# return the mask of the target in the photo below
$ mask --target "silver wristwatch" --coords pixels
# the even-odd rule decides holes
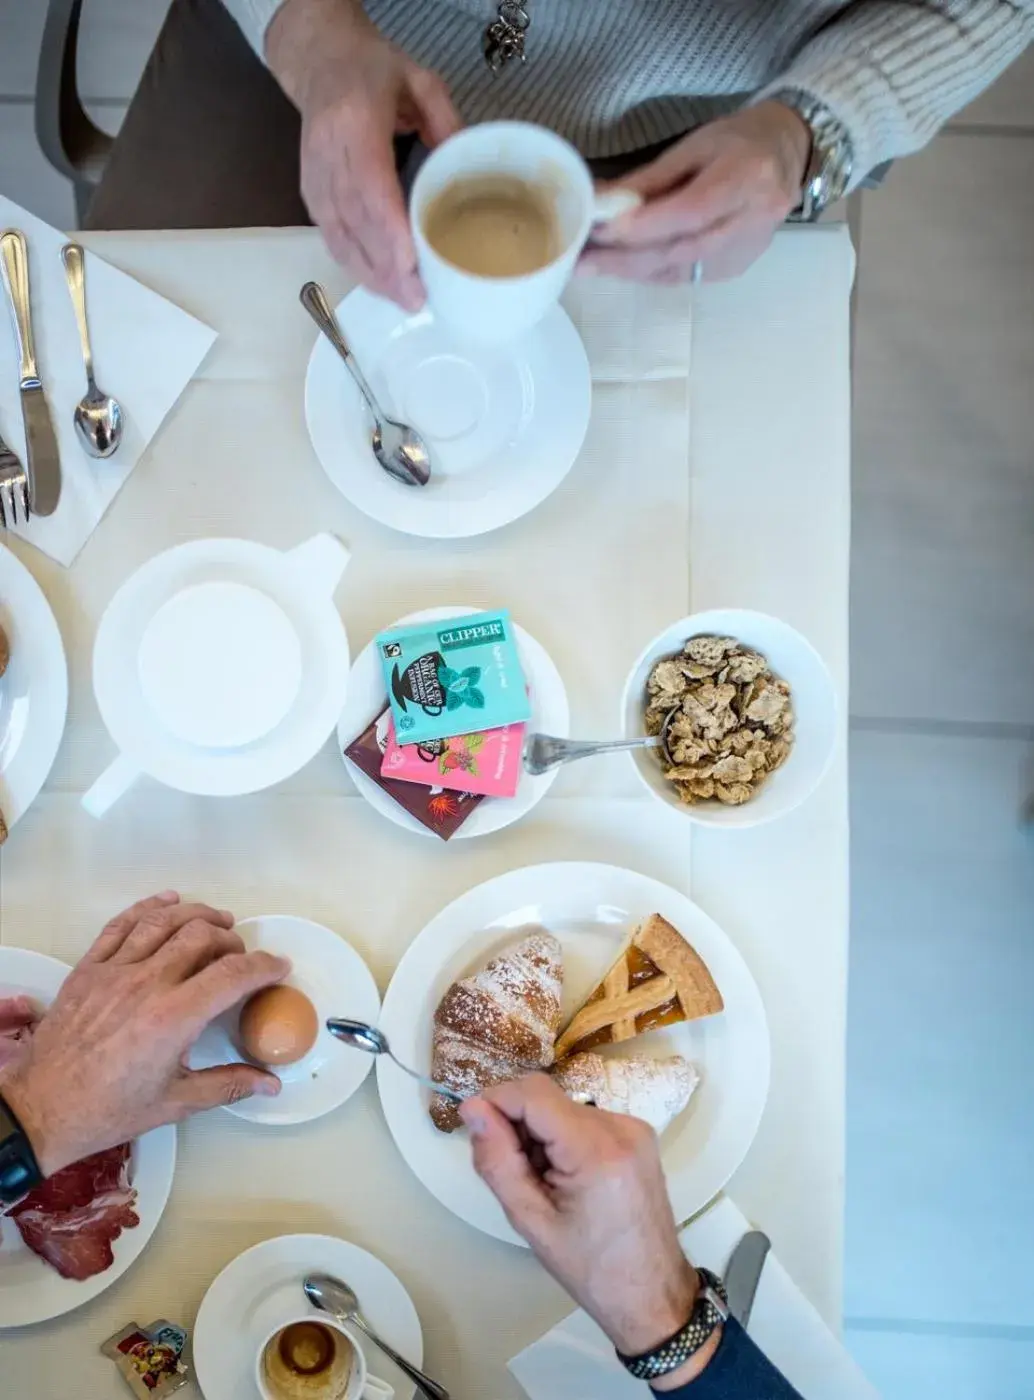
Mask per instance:
[[[788,215],[792,222],[815,222],[827,207],[842,197],[850,183],[854,162],[853,144],[846,127],[825,104],[799,89],[787,88],[769,94],[766,100],[776,101],[796,112],[812,132],[812,148],[803,184],[801,203]]]

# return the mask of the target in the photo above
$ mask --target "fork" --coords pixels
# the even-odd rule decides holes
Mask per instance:
[[[24,524],[29,522],[29,494],[27,473],[17,456],[0,435],[0,529],[14,529],[18,523],[18,510],[20,506]]]

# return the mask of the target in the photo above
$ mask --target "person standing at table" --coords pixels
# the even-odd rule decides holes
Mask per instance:
[[[0,1029],[0,1212],[61,1168],[167,1123],[257,1094],[276,1095],[281,1085],[274,1073],[236,1063],[195,1071],[184,1068],[190,1047],[212,1019],[251,994],[286,977],[289,963],[264,951],[246,952],[230,913],[183,902],[171,891],[137,903],[109,923],[65,981],[53,1003],[27,1038],[14,1025]],[[628,1368],[663,1392],[699,1400],[788,1400],[797,1395],[726,1314],[720,1280],[691,1266],[680,1250],[654,1132],[642,1122],[575,1105],[545,1076],[536,1075],[469,1100],[461,1109],[473,1143],[474,1165],[546,1268],[607,1332]],[[550,1163],[544,1178],[536,1174],[518,1142],[515,1124],[523,1125]]]
[[[406,132],[433,148],[463,123],[511,117],[544,123],[574,142],[602,177],[617,177],[644,196],[644,206],[598,233],[583,270],[668,283],[701,271],[709,279],[738,275],[761,253],[787,215],[811,218],[887,162],[920,149],[947,119],[985,89],[1034,37],[1034,0],[497,0],[224,0],[175,0],[129,111],[87,222],[94,228],[319,224],[331,252],[360,282],[412,309],[423,302],[397,169]]]

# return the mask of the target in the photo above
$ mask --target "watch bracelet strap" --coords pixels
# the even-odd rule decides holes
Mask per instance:
[[[664,1342],[648,1352],[633,1357],[617,1351],[618,1360],[637,1379],[648,1381],[659,1379],[682,1366],[706,1344],[716,1330],[729,1317],[727,1292],[721,1279],[709,1270],[698,1267],[696,1271],[702,1283],[690,1317],[686,1324]]]
[[[30,1141],[14,1111],[0,1093],[0,1207],[12,1205],[43,1182],[43,1176]]]
[[[854,168],[854,147],[849,131],[842,121],[824,102],[802,89],[788,87],[769,94],[769,100],[781,103],[796,112],[812,132],[813,146],[807,169],[800,203],[789,215],[790,221],[812,221],[827,206],[842,197],[850,183]],[[824,178],[830,185],[817,209],[812,187]]]

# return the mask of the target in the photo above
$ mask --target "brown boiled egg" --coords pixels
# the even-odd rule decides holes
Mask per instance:
[[[271,1066],[290,1065],[301,1059],[312,1048],[318,1033],[318,1017],[314,1005],[305,994],[291,986],[277,985],[259,991],[244,1004],[239,1018],[239,1033],[241,1048],[248,1057],[259,1063]]]

